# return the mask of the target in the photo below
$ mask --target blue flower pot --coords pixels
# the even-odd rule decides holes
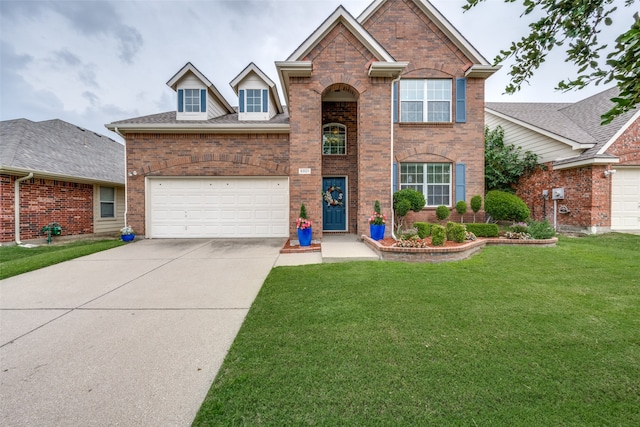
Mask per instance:
[[[312,237],[312,228],[310,227],[311,228],[302,229],[298,229],[297,231],[299,243],[300,246],[310,246]]]
[[[370,224],[370,237],[374,240],[381,240],[384,238],[385,230],[385,224],[379,225],[374,224]]]
[[[121,237],[122,241],[127,242],[133,241],[135,237],[135,234],[130,234],[126,235],[121,235]]]

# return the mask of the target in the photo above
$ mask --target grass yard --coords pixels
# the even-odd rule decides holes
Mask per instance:
[[[640,236],[612,234],[597,237],[561,238],[556,248],[514,247],[487,247],[467,261],[443,264],[412,264],[381,262],[363,262],[275,268],[265,282],[195,420],[194,425],[347,426],[447,425],[482,426],[640,426]]]
[[[47,245],[42,245],[32,248],[28,248],[17,246],[6,246],[0,247],[0,279],[3,279],[65,261],[115,247],[124,244],[121,240],[110,239],[112,240],[84,241],[77,241],[65,244]]]

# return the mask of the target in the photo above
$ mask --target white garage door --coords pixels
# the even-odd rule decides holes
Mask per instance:
[[[616,173],[612,175],[612,230],[640,230],[640,168],[626,169],[618,168]]]
[[[148,182],[148,227],[150,237],[157,238],[218,237],[285,237],[289,235],[289,191],[287,178],[151,178]]]

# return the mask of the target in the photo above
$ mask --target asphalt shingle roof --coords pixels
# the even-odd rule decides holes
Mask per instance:
[[[125,184],[124,146],[109,138],[58,119],[36,122],[25,119],[17,119],[0,122],[0,168],[10,168],[23,169],[44,174],[53,174],[84,179]]]
[[[238,120],[238,113],[228,114],[207,120],[176,120],[177,111],[172,111],[145,116],[128,119],[112,122],[109,126],[115,126],[127,124],[173,124],[177,125],[184,124],[199,124],[204,125],[229,124],[234,124],[240,127],[243,125],[270,124],[289,124],[289,118],[288,111],[285,106],[283,114],[278,114],[269,120],[264,122],[252,121],[242,121]]]
[[[602,126],[600,116],[614,106],[610,99],[618,95],[618,88],[614,87],[575,103],[485,103],[487,108],[560,136],[582,144],[596,144],[591,148],[587,149],[578,156],[556,162],[557,164],[592,158],[614,158],[609,154],[597,154],[603,147],[633,116],[639,110],[637,108],[617,117],[610,123]]]

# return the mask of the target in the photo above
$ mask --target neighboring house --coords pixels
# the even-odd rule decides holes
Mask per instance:
[[[378,199],[385,214],[390,214],[393,190],[410,187],[423,192],[428,206],[413,219],[432,219],[437,205],[455,206],[456,202],[484,192],[484,80],[497,70],[426,0],[376,0],[356,19],[340,6],[284,61],[275,62],[286,106],[282,106],[276,84],[252,62],[230,82],[237,97],[234,108],[199,70],[189,62],[167,82],[176,94],[176,111],[114,122],[105,126],[123,136],[127,153],[128,223],[148,238],[193,237],[293,237],[300,205],[304,203],[313,225],[314,239],[327,232],[368,233],[368,220]]]
[[[0,244],[46,237],[40,230],[52,222],[60,223],[62,236],[115,233],[123,226],[125,205],[124,146],[109,138],[60,120],[35,122],[25,119],[0,121]],[[20,202],[15,204],[17,194]]]
[[[623,231],[640,231],[640,108],[617,117],[611,124],[602,125],[600,116],[614,106],[610,99],[618,94],[615,87],[575,103],[486,103],[486,123],[492,130],[499,125],[504,129],[504,142],[535,153],[547,167],[521,179],[516,192],[525,201],[532,211],[532,216],[538,219],[545,217],[555,224],[559,230],[598,233],[614,230]],[[558,195],[553,189],[563,189],[563,198],[553,201]]]

